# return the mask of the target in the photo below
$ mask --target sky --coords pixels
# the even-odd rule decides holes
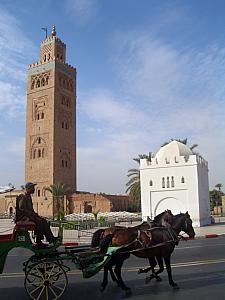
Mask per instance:
[[[43,1],[25,0],[0,0],[0,185],[11,183],[18,187],[24,183],[25,122],[26,108],[27,70],[29,64],[39,60],[39,47],[46,34],[40,28],[47,26],[49,34],[54,23],[58,36],[67,46],[67,62],[77,68],[77,177],[78,190],[119,194],[126,192],[127,170],[139,166],[132,160],[140,154],[156,153],[164,142],[173,139],[188,139],[188,145],[198,144],[196,150],[208,161],[210,190],[218,183],[225,185],[224,155],[225,151],[225,36],[224,32],[225,22],[225,2],[221,0],[182,0],[110,0],[69,0],[59,1],[47,0]]]

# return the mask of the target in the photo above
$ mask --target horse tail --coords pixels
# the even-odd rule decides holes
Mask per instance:
[[[92,237],[91,246],[91,247],[95,248],[93,247],[98,247],[100,244],[101,239],[104,232],[104,229],[97,229],[99,230],[95,231]]]

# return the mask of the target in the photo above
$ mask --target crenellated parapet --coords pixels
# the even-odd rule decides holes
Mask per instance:
[[[208,167],[208,163],[204,158],[199,155],[195,154],[197,155],[181,156],[176,156],[168,158],[167,157],[162,160],[158,160],[157,157],[153,157],[150,161],[146,159],[141,159],[140,162],[140,168],[151,168],[179,166],[190,165],[202,165]]]

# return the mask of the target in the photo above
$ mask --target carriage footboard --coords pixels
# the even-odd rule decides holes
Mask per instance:
[[[85,278],[89,278],[95,275],[96,274],[110,261],[112,254],[116,253],[121,247],[109,247],[107,251],[107,253],[96,252],[96,251],[91,252],[91,251],[82,253],[75,255],[73,261],[78,269],[82,270],[83,276]]]

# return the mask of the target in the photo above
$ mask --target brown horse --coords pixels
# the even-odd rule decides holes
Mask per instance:
[[[107,275],[108,277],[108,272],[113,265],[115,265],[115,272],[119,284],[122,289],[126,291],[131,291],[125,284],[121,276],[121,270],[124,260],[130,257],[131,253],[136,256],[142,258],[154,258],[156,257],[161,266],[157,274],[163,271],[163,260],[164,260],[168,274],[169,284],[174,288],[179,288],[172,278],[171,267],[170,258],[171,260],[171,255],[179,239],[178,235],[182,230],[190,236],[188,237],[194,238],[195,234],[188,211],[184,214],[180,214],[173,217],[171,228],[159,227],[153,228],[149,230],[144,230],[129,228],[120,229],[115,231],[114,233],[107,236],[102,240],[101,245],[105,246],[110,244],[113,246],[124,246],[118,253],[114,255],[109,263],[104,267],[104,278],[101,286],[103,291],[108,283]]]
[[[147,230],[153,227],[165,226],[167,227],[172,224],[173,216],[172,212],[169,210],[165,210],[165,211],[157,215],[154,219],[147,222],[143,222],[137,226],[129,227],[127,228],[134,230]],[[128,227],[122,226],[111,226],[113,227],[103,229],[99,229],[93,234],[92,238],[91,247],[98,247],[102,239],[111,234],[114,234],[116,231],[121,230],[126,228]]]
[[[173,219],[173,215],[170,210],[166,210],[155,217],[153,221],[149,219],[147,222],[144,222],[139,225],[131,227],[127,227],[135,233],[139,230],[148,230],[154,227],[159,227],[163,226],[170,227],[172,223]],[[113,227],[97,230],[93,235],[91,245],[92,247],[96,247],[100,246],[102,252],[106,252],[108,245],[107,241],[111,238],[111,236],[117,232],[117,231],[127,229],[123,226],[111,226]],[[113,265],[109,263],[108,269],[105,270],[104,279],[101,290],[104,290],[107,284],[108,272],[109,270],[112,280],[121,286],[121,280],[116,277],[120,277],[119,272],[119,266],[117,262],[114,272],[115,271],[116,275],[114,274],[113,269]],[[155,257],[149,257],[149,263],[151,267],[146,270],[140,270],[140,273],[146,272],[152,269],[153,275],[151,276],[160,281],[159,275],[155,275],[154,269],[157,264]],[[127,258],[130,256],[128,253]]]

